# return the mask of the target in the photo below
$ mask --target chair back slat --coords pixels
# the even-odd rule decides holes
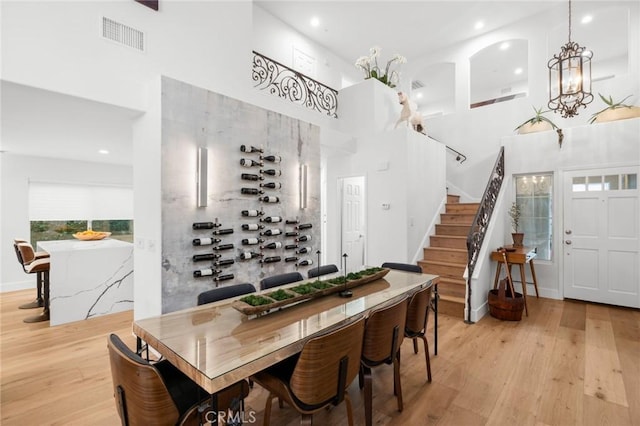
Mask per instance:
[[[381,265],[381,267],[386,268],[388,268],[398,270],[402,270],[408,272],[423,273],[422,269],[419,265],[413,264],[402,263],[394,262],[386,262]]]
[[[290,380],[290,389],[297,399],[310,406],[323,403],[334,398],[340,398],[339,388],[341,363],[346,371],[342,378],[346,387],[352,382],[359,372],[363,336],[364,332],[364,317],[353,323],[310,340],[304,345]]]
[[[218,301],[254,292],[256,291],[255,287],[249,283],[244,283],[242,284],[230,285],[209,290],[199,294],[197,300],[197,304],[200,305],[211,303]]]
[[[329,265],[324,265],[317,267],[313,267],[308,270],[308,278],[313,278],[333,273],[338,272],[338,267],[334,264],[327,264]]]
[[[18,243],[17,245],[22,261],[23,264],[27,264],[31,262],[35,259],[35,253],[33,247],[28,243]]]
[[[406,331],[411,334],[424,333],[426,329],[428,316],[429,304],[431,299],[432,287],[428,286],[414,293],[410,299],[407,312]]]
[[[393,360],[394,352],[394,348],[399,348],[404,338],[404,331],[406,322],[407,310],[407,298],[401,300],[372,312],[366,320],[363,347],[362,359],[367,365],[374,366],[383,363],[389,363]]]
[[[303,280],[303,276],[298,272],[291,272],[289,273],[285,273],[265,278],[260,281],[260,289],[263,290]]]

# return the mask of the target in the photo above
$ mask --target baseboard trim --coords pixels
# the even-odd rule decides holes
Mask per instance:
[[[29,289],[35,289],[35,285],[33,281],[29,280],[30,281],[20,281],[5,283],[0,284],[0,293],[15,291]]]

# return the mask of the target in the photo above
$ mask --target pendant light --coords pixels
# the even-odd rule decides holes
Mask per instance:
[[[564,119],[578,115],[578,108],[585,107],[594,99],[591,90],[591,60],[594,53],[581,46],[571,40],[571,0],[569,0],[569,20],[568,43],[561,47],[560,53],[555,55],[548,63],[549,73],[549,101],[548,106],[552,111],[561,113]]]

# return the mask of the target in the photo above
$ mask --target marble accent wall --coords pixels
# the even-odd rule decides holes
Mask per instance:
[[[320,130],[317,126],[163,76],[162,84],[162,313],[195,306],[198,294],[214,287],[247,282],[254,284],[258,289],[260,278],[296,270],[295,263],[284,263],[284,257],[297,256],[317,261],[316,251],[320,246]],[[238,256],[243,250],[259,251],[259,246],[241,246],[241,239],[259,236],[256,231],[241,231],[242,223],[258,223],[257,218],[241,217],[241,210],[264,208],[265,216],[281,216],[285,219],[298,219],[302,223],[313,223],[313,228],[300,232],[312,236],[311,242],[299,244],[309,248],[310,253],[297,255],[291,250],[284,250],[285,244],[294,244],[293,237],[284,237],[284,232],[295,230],[293,226],[282,223],[271,225],[264,223],[266,229],[275,228],[283,230],[283,235],[275,237],[262,237],[268,242],[281,241],[284,248],[262,251],[267,256],[281,256],[282,262],[261,265],[257,259],[242,261]],[[213,222],[217,219],[222,224],[221,228],[234,228],[234,234],[220,236],[223,244],[234,244],[234,249],[221,251],[222,259],[235,259],[235,264],[222,268],[222,274],[234,273],[234,279],[217,283],[211,278],[193,278],[193,270],[211,267],[211,261],[193,262],[192,255],[212,252],[211,246],[193,247],[193,238],[211,237],[211,230],[192,230],[192,222]],[[282,169],[282,177],[266,177],[265,182],[281,182],[282,188],[278,190],[265,190],[265,195],[279,196],[280,202],[275,204],[259,202],[257,195],[241,195],[241,187],[258,188],[258,183],[240,180],[241,173],[258,174],[260,167],[248,168],[240,166],[240,158],[258,159],[258,155],[241,152],[240,146],[244,144],[263,148],[266,155],[273,154],[282,156],[281,164],[265,163],[265,168]],[[208,149],[208,206],[196,207],[196,175],[197,151],[200,146]],[[308,164],[308,207],[301,210],[299,200],[299,164]],[[300,267],[299,271],[306,277],[308,267]]]

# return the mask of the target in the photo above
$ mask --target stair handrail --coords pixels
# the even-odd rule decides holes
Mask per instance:
[[[459,161],[461,165],[463,162],[467,160],[467,156],[451,147],[439,140],[430,135],[428,135],[428,137],[440,143],[445,145],[446,149],[456,154],[456,161]]]
[[[468,265],[467,286],[467,318],[465,322],[471,324],[471,298],[472,290],[471,283],[473,274],[484,239],[501,187],[504,177],[504,147],[501,148],[490,176],[478,209],[471,226],[467,238]]]

